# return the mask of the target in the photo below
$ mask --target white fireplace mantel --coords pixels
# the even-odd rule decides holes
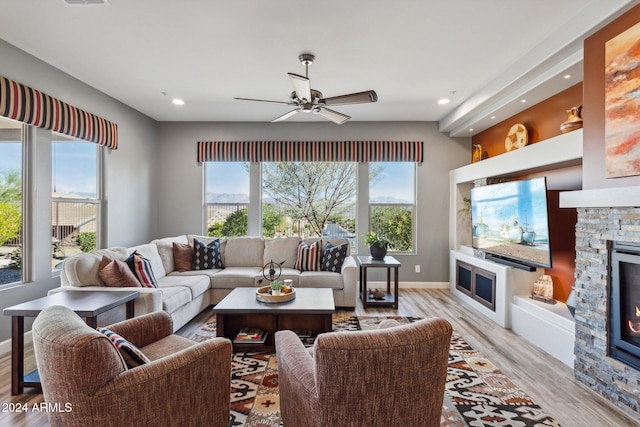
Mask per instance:
[[[618,207],[640,207],[640,186],[633,186],[629,187],[606,188],[575,191],[560,192],[559,206],[562,208],[595,208]]]

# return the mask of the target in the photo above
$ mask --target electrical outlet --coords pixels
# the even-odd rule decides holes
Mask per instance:
[[[415,265],[415,273],[420,273],[421,269],[420,265]]]

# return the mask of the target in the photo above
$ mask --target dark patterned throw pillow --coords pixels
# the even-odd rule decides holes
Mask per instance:
[[[220,269],[225,267],[222,262],[220,244],[221,244],[220,239],[216,239],[207,244],[197,239],[194,239],[194,243],[193,270]]]
[[[335,246],[328,242],[323,251],[321,267],[322,271],[326,271],[340,273],[342,266],[347,255],[348,250],[349,246],[347,243],[341,245]]]

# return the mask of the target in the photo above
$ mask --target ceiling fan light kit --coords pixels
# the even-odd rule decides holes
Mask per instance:
[[[294,106],[296,108],[276,118],[271,123],[283,121],[291,117],[300,112],[305,113],[315,113],[337,124],[342,124],[352,117],[327,108],[325,106],[334,106],[376,102],[378,99],[376,92],[372,90],[324,98],[322,92],[311,88],[308,76],[308,67],[312,64],[315,59],[315,55],[308,53],[304,53],[299,56],[300,63],[305,66],[305,77],[294,73],[288,73],[290,79],[295,90],[291,94],[288,102],[235,97],[234,99],[251,101],[277,103]]]

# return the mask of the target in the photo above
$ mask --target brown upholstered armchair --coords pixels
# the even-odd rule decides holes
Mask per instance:
[[[278,366],[281,414],[285,427],[364,426],[368,427],[411,426],[439,426],[443,402],[452,327],[446,320],[433,318],[394,327],[386,320],[382,328],[372,331],[342,332],[320,334],[311,349],[305,349],[297,336],[291,331],[279,331],[275,336]]]
[[[44,309],[36,319],[32,328],[35,354],[42,384],[45,401],[49,403],[70,404],[68,412],[48,412],[51,426],[171,426],[178,425],[201,426],[229,426],[231,344],[229,340],[218,338],[198,343],[172,333],[172,319],[166,312],[156,312],[131,319],[109,326],[110,330],[137,346],[151,362],[128,369],[121,355],[107,336],[86,325],[80,317],[65,307],[55,306]]]

